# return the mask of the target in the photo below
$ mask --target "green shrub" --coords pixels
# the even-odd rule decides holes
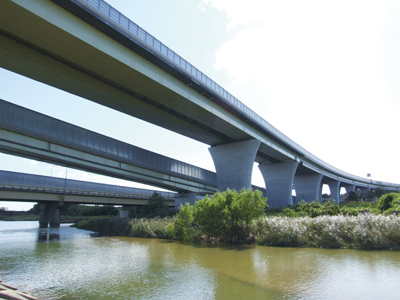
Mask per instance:
[[[380,197],[378,204],[378,208],[383,212],[395,206],[395,203],[393,203],[394,200],[398,200],[395,202],[398,202],[399,198],[399,194],[397,193],[388,193],[390,194],[386,194]]]
[[[200,236],[199,230],[194,222],[193,212],[195,208],[188,203],[183,206],[182,204],[180,207],[180,211],[170,224],[167,225],[167,229],[170,237],[176,239],[183,241],[190,241],[197,240]]]
[[[174,215],[172,211],[171,211],[166,203],[165,199],[159,194],[155,192],[153,194],[148,201],[148,203],[142,206],[139,213],[135,210],[131,210],[129,213],[129,217],[132,218],[153,218],[158,217],[163,218]]]
[[[263,198],[260,191],[247,190],[243,189],[238,193],[237,191],[228,189],[227,191],[215,193],[212,198],[207,196],[203,199],[196,202],[194,206],[185,205],[181,207],[176,220],[169,227],[171,235],[181,240],[194,240],[203,235],[209,238],[215,238],[227,241],[240,241],[249,237],[250,233],[248,228],[251,221],[264,215],[264,209],[266,206],[266,198]]]

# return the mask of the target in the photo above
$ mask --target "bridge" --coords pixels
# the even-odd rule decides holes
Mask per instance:
[[[239,189],[251,187],[251,177],[254,160],[258,163],[264,178],[269,205],[273,207],[293,204],[292,191],[294,186],[297,198],[312,201],[321,197],[321,184],[328,184],[333,198],[339,199],[339,191],[343,187],[348,191],[381,187],[391,191],[399,191],[400,185],[386,182],[368,180],[342,171],[324,162],[291,140],[192,65],[136,24],[102,0],[2,0],[0,4],[0,67],[4,68],[162,127],[209,145],[209,150],[215,164],[218,190],[229,188]]]
[[[127,210],[132,206],[140,206],[146,204],[155,191],[165,199],[167,205],[171,207],[175,207],[175,202],[178,202],[184,195],[176,193],[162,191],[143,189],[104,184],[76,180],[66,179],[0,170],[0,201],[13,201],[38,202],[40,209],[40,222],[42,227],[46,227],[49,220],[51,227],[58,227],[60,223],[59,214],[59,210],[63,203],[69,203],[111,205],[122,205],[121,214],[127,214]]]

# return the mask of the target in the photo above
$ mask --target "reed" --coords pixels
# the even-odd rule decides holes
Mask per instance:
[[[298,246],[336,248],[389,249],[400,249],[400,217],[393,215],[388,216],[368,214],[361,214],[357,216],[322,216],[314,218],[306,217],[293,218],[280,216],[278,217],[268,217],[262,218],[254,222],[251,229],[257,240],[257,244],[271,246]]]

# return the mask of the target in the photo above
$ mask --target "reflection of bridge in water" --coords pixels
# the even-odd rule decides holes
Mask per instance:
[[[0,126],[3,131],[1,135],[12,138],[2,140],[1,151],[44,161],[59,160],[58,164],[134,181],[139,181],[180,192],[188,192],[188,200],[197,198],[196,193],[212,193],[217,190],[250,188],[254,162],[259,163],[259,168],[264,178],[268,202],[271,207],[293,205],[292,192],[293,187],[298,200],[312,201],[321,198],[323,184],[328,184],[332,198],[339,200],[340,188],[345,188],[347,192],[373,189],[380,187],[388,191],[399,191],[400,185],[386,182],[374,181],[347,173],[332,166],[318,158],[290,139],[191,64],[102,0],[40,0],[34,1],[12,0],[1,0],[0,5],[0,66],[17,73],[175,132],[208,145],[216,170],[203,177],[192,171],[201,169],[193,166],[187,169],[188,173],[176,172],[177,168],[169,166],[160,171],[167,160],[161,158],[152,167],[132,164],[128,148],[120,147],[109,138],[103,144],[104,150],[96,148],[97,154],[85,152],[94,140],[91,132],[80,129],[77,144],[74,137],[68,141],[68,130],[64,128],[51,129],[46,136],[26,136],[15,128]],[[0,112],[6,121],[8,114]]]

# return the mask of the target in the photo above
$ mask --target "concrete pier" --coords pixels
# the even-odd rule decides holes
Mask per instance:
[[[322,180],[323,174],[309,174],[307,175],[296,175],[294,179],[294,183],[296,194],[296,202],[303,200],[307,202],[311,202],[322,198]]]
[[[60,207],[62,206],[62,202],[39,202],[40,213],[39,218],[39,224],[40,228],[47,228],[49,223],[50,223],[50,227],[55,228],[56,228],[60,226]]]
[[[251,188],[251,181],[254,161],[261,142],[258,140],[249,140],[240,142],[211,147],[208,149],[211,155],[214,163],[217,175],[218,187],[219,191],[224,191],[228,188],[239,191],[243,188],[247,189]]]
[[[266,194],[268,201],[269,207],[273,208],[281,206],[285,207],[289,205],[293,205],[292,193],[292,189],[294,178],[299,162],[297,161],[292,161],[288,162],[273,164],[260,164],[259,167],[264,179],[266,187]]]
[[[340,194],[341,182],[337,180],[331,179],[326,179],[325,178],[324,183],[328,185],[330,190],[331,198],[335,200],[338,205],[340,202]]]
[[[180,193],[175,199],[175,209],[179,209],[179,208],[181,204],[184,205],[187,203],[191,204],[189,205],[194,205],[197,200],[197,194],[195,193]]]

